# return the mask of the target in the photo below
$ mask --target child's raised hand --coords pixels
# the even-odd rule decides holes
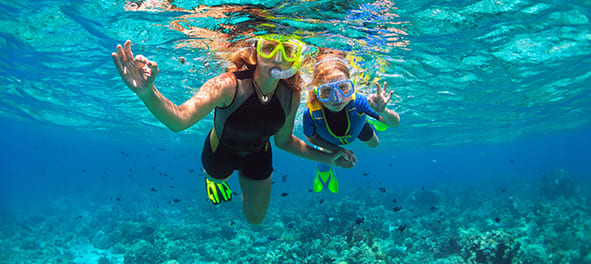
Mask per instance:
[[[382,114],[385,110],[387,105],[393,94],[393,91],[387,91],[387,85],[385,81],[383,84],[383,90],[379,83],[376,83],[376,93],[368,96],[368,103],[371,108],[378,113]]]

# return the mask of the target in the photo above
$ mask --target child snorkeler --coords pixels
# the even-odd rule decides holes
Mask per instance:
[[[330,152],[345,152],[351,155],[351,159],[356,161],[352,151],[344,149],[340,146],[349,144],[358,138],[372,148],[377,146],[379,142],[378,137],[366,118],[366,114],[380,122],[376,125],[395,127],[399,125],[400,121],[399,115],[395,112],[386,108],[393,92],[386,92],[386,82],[382,87],[376,82],[376,93],[367,97],[357,92],[354,82],[350,78],[350,71],[345,58],[347,53],[330,49],[321,49],[316,57],[317,61],[310,86],[311,88],[306,109],[304,113],[303,124],[304,133],[310,143]],[[314,191],[321,192],[326,183],[330,191],[334,193],[338,192],[338,183],[333,168],[322,163],[318,163],[313,183]]]

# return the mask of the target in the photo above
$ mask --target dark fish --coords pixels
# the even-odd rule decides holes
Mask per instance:
[[[129,168],[129,172],[132,172],[134,170],[131,168]]]
[[[396,204],[397,203],[397,199],[395,197],[394,199],[393,197],[392,202]]]
[[[289,223],[288,226],[288,228],[293,228],[294,227],[294,223]]]
[[[391,167],[392,167],[392,163],[389,163],[388,166]]]
[[[157,189],[153,187],[152,186],[150,190],[154,192],[157,192]]]
[[[425,186],[423,184],[422,188],[423,192],[425,190]]]
[[[273,184],[275,184],[275,181],[270,182]]]
[[[355,221],[356,224],[359,225],[364,222],[365,218],[363,217],[359,217],[361,218],[357,218]]]
[[[512,159],[513,160],[509,160],[510,163],[514,163],[516,161]]]
[[[403,231],[406,229],[406,225],[402,224],[403,225],[398,226],[397,230],[402,232]]]
[[[434,206],[431,206],[430,209],[433,213],[434,212],[438,209]]]
[[[363,176],[368,176],[370,173],[369,172],[365,172],[364,171]]]
[[[86,173],[86,169],[82,169],[82,173]]]
[[[195,170],[193,169],[189,169],[189,173],[194,173]]]
[[[232,226],[236,223],[235,220],[231,220],[230,223],[231,227]]]
[[[312,189],[308,189],[308,192],[313,192],[313,190]]]
[[[273,235],[271,235],[266,238],[270,241],[273,241],[277,239],[277,236]]]
[[[321,198],[319,201],[320,205],[321,204],[326,200],[323,198]]]
[[[287,192],[283,192],[282,191],[281,196],[284,197],[288,196],[288,193]]]
[[[239,194],[238,193],[234,191],[235,192],[232,192],[233,197],[234,196],[238,196]]]
[[[287,173],[286,175],[282,175],[281,178],[281,180],[282,182],[286,182],[288,177]]]
[[[378,190],[383,193],[387,191],[386,190],[384,187],[379,187]]]
[[[399,211],[403,208],[399,206],[395,206],[393,209],[394,213],[395,212]]]
[[[169,185],[169,188],[174,189],[176,187],[173,185]]]
[[[172,202],[177,203],[181,202],[181,200],[177,198],[174,198],[172,201]]]
[[[501,220],[501,218],[497,216],[498,217],[494,217],[496,218],[494,219],[496,223],[499,223]]]
[[[75,219],[78,220],[82,218],[82,216],[80,215],[78,216],[76,216]]]

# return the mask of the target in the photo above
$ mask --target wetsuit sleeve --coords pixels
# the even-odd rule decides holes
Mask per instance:
[[[309,108],[306,108],[304,112],[303,113],[303,131],[305,136],[308,137],[312,137],[315,133],[315,125],[310,113]]]
[[[374,133],[374,130],[370,124],[366,121],[362,130],[359,134],[358,137],[361,141],[367,141],[371,139]]]
[[[379,120],[380,115],[369,107],[367,100],[368,100],[366,96],[361,94],[356,94],[356,98],[355,100],[357,111],[360,113],[364,113],[368,115],[377,120]]]

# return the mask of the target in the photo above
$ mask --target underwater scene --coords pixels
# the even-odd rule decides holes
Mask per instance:
[[[476,0],[472,1],[274,0],[265,1],[221,0],[183,1],[146,0],[130,1],[0,1],[0,264],[49,263],[100,264],[304,263],[570,264],[591,264],[591,1]],[[250,43],[249,51],[268,35],[297,38],[298,64],[304,91],[295,116],[292,135],[311,145],[305,134],[307,101],[318,94],[313,83],[316,61],[304,59],[306,50],[332,49],[347,55],[341,61],[349,67],[355,92],[370,99],[387,85],[386,109],[399,115],[399,124],[383,129],[379,123],[371,123],[380,144],[372,148],[360,140],[342,146],[358,158],[353,168],[332,167],[330,181],[338,184],[337,191],[324,177],[317,187],[317,162],[286,151],[271,136],[272,172],[269,207],[261,224],[250,223],[243,202],[243,179],[235,171],[226,182],[232,199],[213,205],[202,163],[202,149],[208,146],[214,119],[213,111],[182,132],[166,126],[123,81],[111,55],[129,39],[133,52],[159,64],[154,86],[176,106],[192,98],[207,81],[226,72],[229,50],[235,51],[238,43]],[[271,55],[291,59],[289,45],[281,41]],[[349,96],[334,85],[330,97]],[[247,164],[260,170],[263,164]]]

